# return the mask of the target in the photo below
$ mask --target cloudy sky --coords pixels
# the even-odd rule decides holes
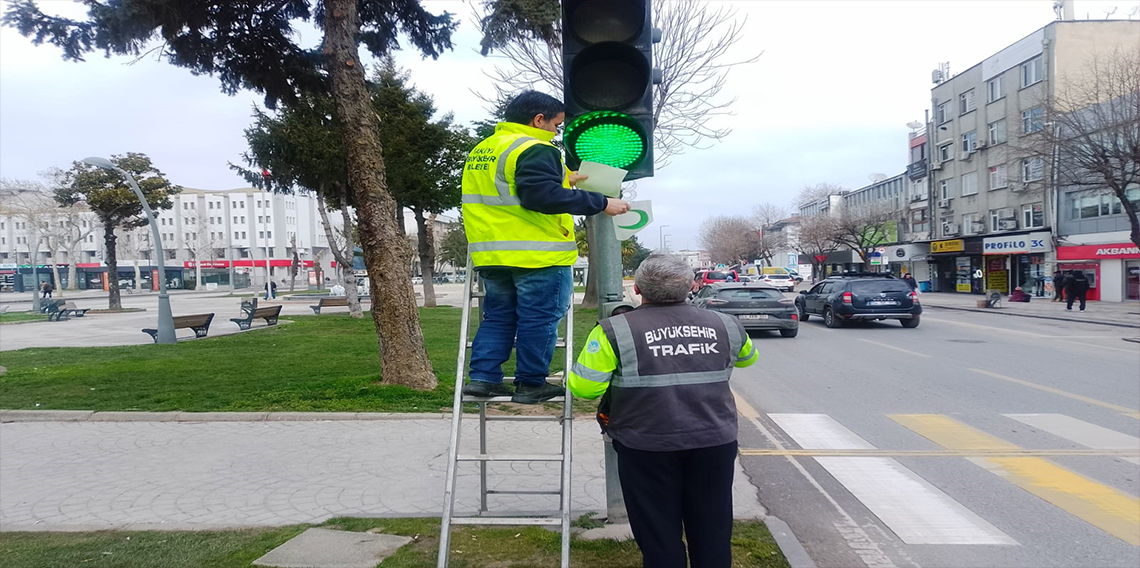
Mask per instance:
[[[700,223],[711,215],[748,213],[755,204],[767,202],[788,206],[801,186],[827,182],[854,189],[866,185],[872,173],[894,175],[906,169],[907,122],[922,120],[930,99],[930,71],[948,60],[952,74],[963,70],[1055,19],[1051,0],[983,1],[934,1],[829,2],[756,1],[710,2],[732,6],[746,22],[746,35],[727,57],[740,59],[764,52],[755,63],[734,69],[723,95],[735,99],[732,116],[718,118],[715,125],[732,127],[731,136],[707,149],[690,149],[637,187],[638,199],[653,199],[656,221],[641,238],[650,248],[658,246],[661,224],[673,249],[696,247]],[[262,100],[256,94],[223,95],[215,78],[198,76],[150,58],[128,66],[128,58],[107,59],[93,53],[85,63],[65,63],[54,46],[35,46],[10,28],[0,28],[0,176],[33,179],[39,171],[89,156],[137,151],[147,153],[176,185],[223,190],[246,185],[226,165],[240,160],[251,107]],[[410,70],[417,88],[434,95],[439,110],[453,111],[460,122],[486,119],[484,104],[472,92],[491,92],[487,72],[497,60],[479,56],[477,29],[465,20],[455,38],[455,49],[434,62],[401,52],[397,61]],[[1115,7],[1115,19],[1140,9],[1140,1],[1076,1],[1077,19],[1101,19]],[[431,10],[453,12],[468,19],[471,4],[456,0],[426,2]],[[48,12],[81,16],[72,3],[54,0],[41,3]],[[310,28],[301,39],[306,45],[320,40]]]

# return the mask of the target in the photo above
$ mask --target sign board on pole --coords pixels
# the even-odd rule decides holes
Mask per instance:
[[[614,217],[614,221],[615,235],[618,241],[624,241],[628,239],[645,228],[653,220],[651,200],[630,201],[630,210],[626,213]]]
[[[788,253],[787,258],[788,259],[786,265],[790,268],[796,268],[799,263],[798,253]]]

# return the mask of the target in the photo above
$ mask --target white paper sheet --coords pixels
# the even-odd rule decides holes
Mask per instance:
[[[577,182],[576,187],[583,190],[597,192],[610,197],[616,198],[620,197],[621,184],[628,171],[595,162],[583,161],[577,173],[588,176],[588,179]]]

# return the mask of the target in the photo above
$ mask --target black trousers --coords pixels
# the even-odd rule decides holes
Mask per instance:
[[[1080,310],[1085,310],[1086,306],[1086,302],[1087,291],[1067,291],[1067,309],[1071,309],[1075,300],[1079,300]]]
[[[634,537],[643,555],[643,567],[651,568],[731,568],[732,502],[732,489],[737,442],[711,447],[679,451],[655,452],[632,449],[615,440],[614,447],[618,455],[619,477]],[[688,542],[688,559],[682,536],[682,529]]]

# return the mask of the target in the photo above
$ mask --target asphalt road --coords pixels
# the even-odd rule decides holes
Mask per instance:
[[[786,521],[818,566],[1071,567],[1140,566],[1140,345],[1122,340],[1131,330],[1088,324],[928,309],[919,328],[907,330],[891,320],[827,330],[817,316],[804,324],[795,340],[764,333],[753,338],[761,352],[761,365],[734,373],[733,384],[742,405],[741,443],[744,467],[771,513]]]

